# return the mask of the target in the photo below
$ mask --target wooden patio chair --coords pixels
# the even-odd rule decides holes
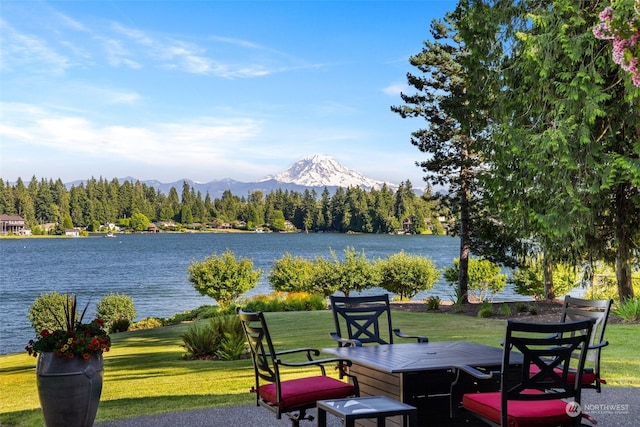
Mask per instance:
[[[414,339],[418,342],[427,343],[429,338],[422,336],[411,336],[401,333],[400,329],[392,329],[391,313],[388,294],[372,296],[347,297],[341,296],[329,296],[336,330],[330,333],[331,337],[338,342],[338,347],[359,346],[366,344],[393,344],[393,336],[404,338]]]
[[[280,351],[275,351],[264,316],[262,312],[246,312],[239,309],[238,313],[248,341],[254,367],[255,377],[255,385],[251,391],[256,393],[256,405],[266,408],[275,413],[277,419],[281,419],[282,414],[286,414],[290,419],[293,427],[298,427],[301,420],[313,420],[312,416],[306,413],[308,409],[315,408],[317,400],[341,399],[359,395],[357,377],[344,373],[340,374],[350,376],[351,384],[326,375],[325,365],[330,364],[334,366],[351,366],[351,361],[337,358],[319,359],[314,360],[320,353],[318,349],[304,348]],[[285,367],[301,369],[300,368],[315,366],[319,368],[319,375],[287,380],[281,380],[281,369]],[[284,362],[282,357],[303,353],[307,360],[300,362]]]
[[[456,366],[457,375],[469,375],[479,381],[484,380],[490,381],[496,377],[500,378],[500,391],[463,394],[461,406],[468,413],[493,426],[545,427],[572,426],[580,426],[583,418],[592,419],[582,412],[580,407],[582,383],[582,375],[593,324],[592,319],[584,321],[557,323],[533,323],[508,321],[504,344],[502,368],[500,372],[484,372],[469,366]],[[518,363],[521,356],[522,362],[519,369],[513,369],[513,357]],[[530,375],[530,365],[537,366],[537,374]],[[570,375],[570,366],[573,362],[574,375]]]

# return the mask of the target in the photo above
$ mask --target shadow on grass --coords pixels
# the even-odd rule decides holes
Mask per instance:
[[[44,425],[44,419],[41,411],[38,407],[38,409],[8,412],[0,414],[0,426],[23,427],[40,427]]]
[[[193,410],[242,405],[248,405],[255,402],[255,396],[246,392],[246,398],[239,402],[237,395],[229,394],[175,395],[120,399],[101,401],[96,418],[96,423],[152,415]],[[0,413],[0,425],[4,427],[40,427],[44,425],[44,420],[41,410],[37,409]]]
[[[201,409],[208,409],[218,407],[236,406],[239,404],[250,404],[255,402],[255,396],[247,392],[246,399],[239,403],[237,395],[229,394],[175,395],[121,399],[105,401],[101,402],[96,419],[96,422],[138,417],[142,416]]]

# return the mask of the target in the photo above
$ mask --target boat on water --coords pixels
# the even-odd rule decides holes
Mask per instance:
[[[114,238],[115,236],[116,235],[112,232],[108,232],[105,236],[105,238]]]

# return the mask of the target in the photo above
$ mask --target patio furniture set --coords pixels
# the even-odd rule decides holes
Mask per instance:
[[[254,364],[256,404],[272,411],[279,418],[286,414],[295,427],[303,420],[313,420],[310,410],[317,410],[317,426],[325,427],[328,413],[341,419],[343,426],[455,426],[459,425],[528,426],[575,426],[594,421],[580,407],[582,388],[593,388],[601,392],[600,352],[607,344],[604,333],[612,301],[590,301],[565,296],[562,318],[556,323],[530,323],[507,320],[504,342],[494,347],[463,341],[430,341],[424,336],[409,336],[392,327],[388,294],[378,296],[330,297],[336,330],[330,334],[339,345],[319,350],[309,348],[275,351],[263,313],[238,311],[249,345]],[[318,375],[294,379],[281,379],[283,368],[305,368],[310,366],[318,367]],[[286,357],[297,353],[305,355],[306,361],[286,362]],[[339,379],[325,375],[328,366],[339,369]],[[394,337],[414,340],[406,343],[394,343]],[[317,359],[322,352],[334,357]]]

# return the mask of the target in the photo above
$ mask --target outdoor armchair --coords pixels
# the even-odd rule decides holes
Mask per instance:
[[[359,395],[357,378],[341,371],[340,374],[350,376],[351,382],[346,382],[326,375],[325,366],[329,364],[335,367],[351,366],[351,361],[337,358],[321,359],[314,360],[320,353],[319,349],[303,348],[280,351],[276,352],[264,317],[263,312],[245,312],[239,308],[238,313],[247,338],[254,366],[255,380],[255,385],[251,391],[256,393],[256,402],[258,406],[264,407],[275,413],[279,420],[284,413],[290,418],[293,427],[298,427],[301,420],[310,420],[314,418],[305,412],[309,409],[315,407],[318,400],[340,399]],[[318,375],[286,380],[281,380],[281,368],[303,368],[315,366],[320,370]],[[285,362],[282,358],[290,356],[303,353],[306,357],[306,361],[298,362]]]
[[[464,394],[461,403],[463,409],[469,414],[474,416],[493,426],[528,427],[539,427],[576,426],[581,425],[582,418],[591,418],[582,412],[580,407],[583,369],[589,345],[589,340],[593,326],[593,320],[558,323],[532,323],[512,321],[507,321],[506,336],[504,342],[502,366],[500,372],[485,372],[470,366],[456,366],[455,370],[458,377],[470,376],[479,382],[499,380],[500,390],[491,392],[473,392]],[[531,376],[531,366],[536,366],[538,372]],[[570,365],[574,370],[575,375],[570,375]]]
[[[330,333],[331,337],[338,342],[338,347],[359,346],[372,343],[379,344],[393,344],[393,336],[415,339],[417,342],[428,343],[428,338],[424,336],[411,336],[401,333],[400,329],[394,329],[392,326],[390,305],[388,294],[373,296],[360,296],[356,297],[330,296],[330,300],[335,324],[335,331]]]
[[[594,325],[589,342],[589,346],[585,364],[585,371],[582,378],[582,387],[594,389],[599,393],[601,392],[601,384],[606,384],[606,380],[601,377],[600,362],[602,349],[609,344],[604,338],[605,329],[607,324],[613,301],[612,299],[606,300],[588,300],[571,297],[567,295],[564,299],[563,310],[561,321],[564,322],[588,319],[594,319]]]

